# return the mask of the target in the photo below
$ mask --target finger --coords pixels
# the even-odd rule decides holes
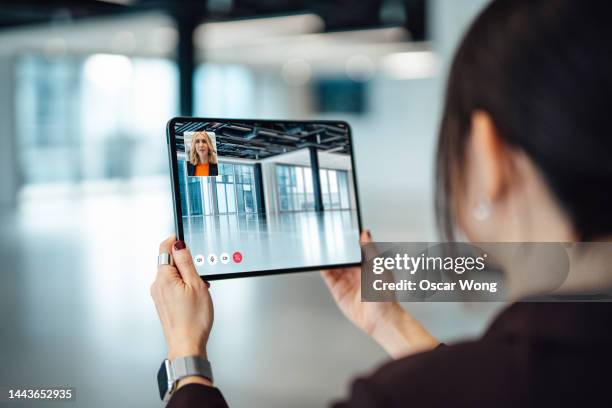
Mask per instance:
[[[327,270],[323,270],[321,271],[321,275],[328,286],[332,285],[338,281],[341,277],[342,276],[341,269],[331,269]]]
[[[328,288],[331,288],[337,281],[337,275],[334,270],[321,270],[321,275]]]
[[[160,254],[165,252],[170,254],[172,251],[172,246],[173,244],[176,240],[175,234],[170,235],[170,236],[160,243],[159,250]]]
[[[178,272],[177,268],[171,265],[158,265],[158,278],[165,279],[170,278],[174,278],[180,276]],[[165,240],[160,243],[159,250],[159,254],[165,253],[172,254],[172,247],[176,239],[175,235],[173,234]]]
[[[374,244],[370,230],[366,230],[361,231],[360,238],[360,244],[362,251],[363,256],[362,261],[370,260],[371,259],[379,254],[379,252],[376,244]]]
[[[330,290],[335,291],[339,287],[347,285],[351,286],[352,285],[359,284],[361,271],[360,268],[340,268],[342,269],[325,270],[321,272],[323,278],[326,284]]]
[[[373,242],[371,233],[369,229],[365,229],[360,235],[360,244],[362,245],[365,259],[370,259],[375,257],[379,255],[378,247]],[[394,282],[394,276],[393,272],[389,270],[385,270],[381,276],[386,282]],[[391,301],[396,300],[395,294],[392,293],[385,297],[386,300]]]
[[[372,238],[370,230],[363,230],[360,235],[360,244],[364,244],[372,242]]]
[[[195,268],[191,254],[185,243],[181,240],[174,242],[172,247],[174,262],[182,279],[187,283],[193,286],[199,285],[202,281]]]
[[[350,275],[353,271],[349,269],[338,269],[336,270],[327,270],[321,271],[324,280],[333,298],[338,302],[354,287],[354,281]]]

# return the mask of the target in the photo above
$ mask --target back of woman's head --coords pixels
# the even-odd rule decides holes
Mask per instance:
[[[525,153],[540,172],[553,195],[568,216],[578,237],[588,240],[612,233],[612,139],[609,128],[612,106],[612,47],[608,43],[612,38],[612,7],[608,0],[495,0],[483,11],[470,28],[458,49],[451,68],[439,139],[437,163],[438,168],[437,209],[442,234],[451,239],[454,220],[452,201],[453,183],[465,182],[461,178],[473,112],[481,110],[489,114],[504,143]]]

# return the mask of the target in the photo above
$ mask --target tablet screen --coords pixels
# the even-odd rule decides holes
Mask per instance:
[[[169,122],[169,142],[175,146],[169,152],[175,156],[172,166],[178,236],[183,238],[190,248],[200,275],[219,278],[294,270],[304,270],[359,263],[361,259],[358,239],[360,227],[351,142],[350,128],[343,122],[309,122],[231,121],[177,118]]]

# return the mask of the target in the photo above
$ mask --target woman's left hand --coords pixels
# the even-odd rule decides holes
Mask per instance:
[[[213,323],[213,306],[207,283],[199,276],[194,266],[191,253],[183,241],[176,241],[174,235],[160,244],[160,253],[171,253],[174,260],[175,266],[165,265],[159,266],[156,279],[151,287],[151,291],[164,333],[168,348],[168,359],[187,356],[202,356],[206,358],[206,345]]]

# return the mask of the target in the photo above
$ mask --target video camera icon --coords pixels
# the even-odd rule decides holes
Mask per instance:
[[[194,257],[194,262],[197,266],[201,266],[204,265],[205,259],[203,255],[199,254]]]

